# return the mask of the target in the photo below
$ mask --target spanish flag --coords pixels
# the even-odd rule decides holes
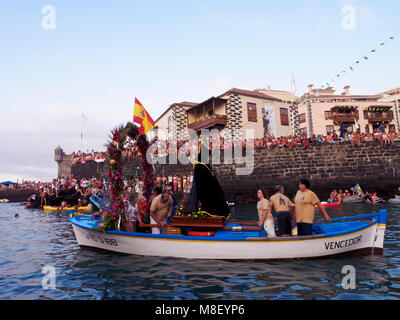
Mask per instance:
[[[141,125],[139,128],[139,134],[146,134],[153,128],[155,124],[153,120],[143,106],[139,101],[137,98],[135,98],[134,111],[133,121]]]

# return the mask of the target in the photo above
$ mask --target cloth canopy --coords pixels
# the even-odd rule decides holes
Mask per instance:
[[[9,181],[3,181],[5,182],[1,182],[0,185],[12,185],[16,184],[16,183]]]

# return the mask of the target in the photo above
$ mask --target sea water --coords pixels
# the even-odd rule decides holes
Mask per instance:
[[[72,229],[65,212],[46,212],[39,210],[26,210],[22,204],[16,203],[0,204],[0,299],[218,299],[370,299],[400,299],[400,206],[381,204],[377,205],[365,204],[346,204],[338,208],[326,209],[332,218],[377,212],[382,209],[388,209],[388,223],[385,235],[384,255],[356,256],[343,255],[326,258],[263,262],[232,262],[208,260],[196,260],[161,257],[147,257],[94,251],[80,248],[77,243]],[[256,204],[238,206],[233,209],[232,220],[241,221],[255,221],[257,216]],[[354,266],[354,288],[345,289],[344,283],[347,272],[342,273],[344,266]],[[323,222],[322,214],[316,209],[316,222]]]

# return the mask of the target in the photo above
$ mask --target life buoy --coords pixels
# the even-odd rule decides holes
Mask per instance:
[[[216,232],[214,231],[189,231],[188,234],[190,236],[214,236]]]

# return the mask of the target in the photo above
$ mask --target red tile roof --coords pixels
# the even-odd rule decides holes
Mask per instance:
[[[266,94],[255,91],[248,90],[235,88],[233,88],[224,93],[219,96],[220,97],[224,96],[230,93],[236,93],[240,95],[242,95],[259,98],[267,100],[277,101],[281,102],[282,100],[272,96],[270,96]]]

